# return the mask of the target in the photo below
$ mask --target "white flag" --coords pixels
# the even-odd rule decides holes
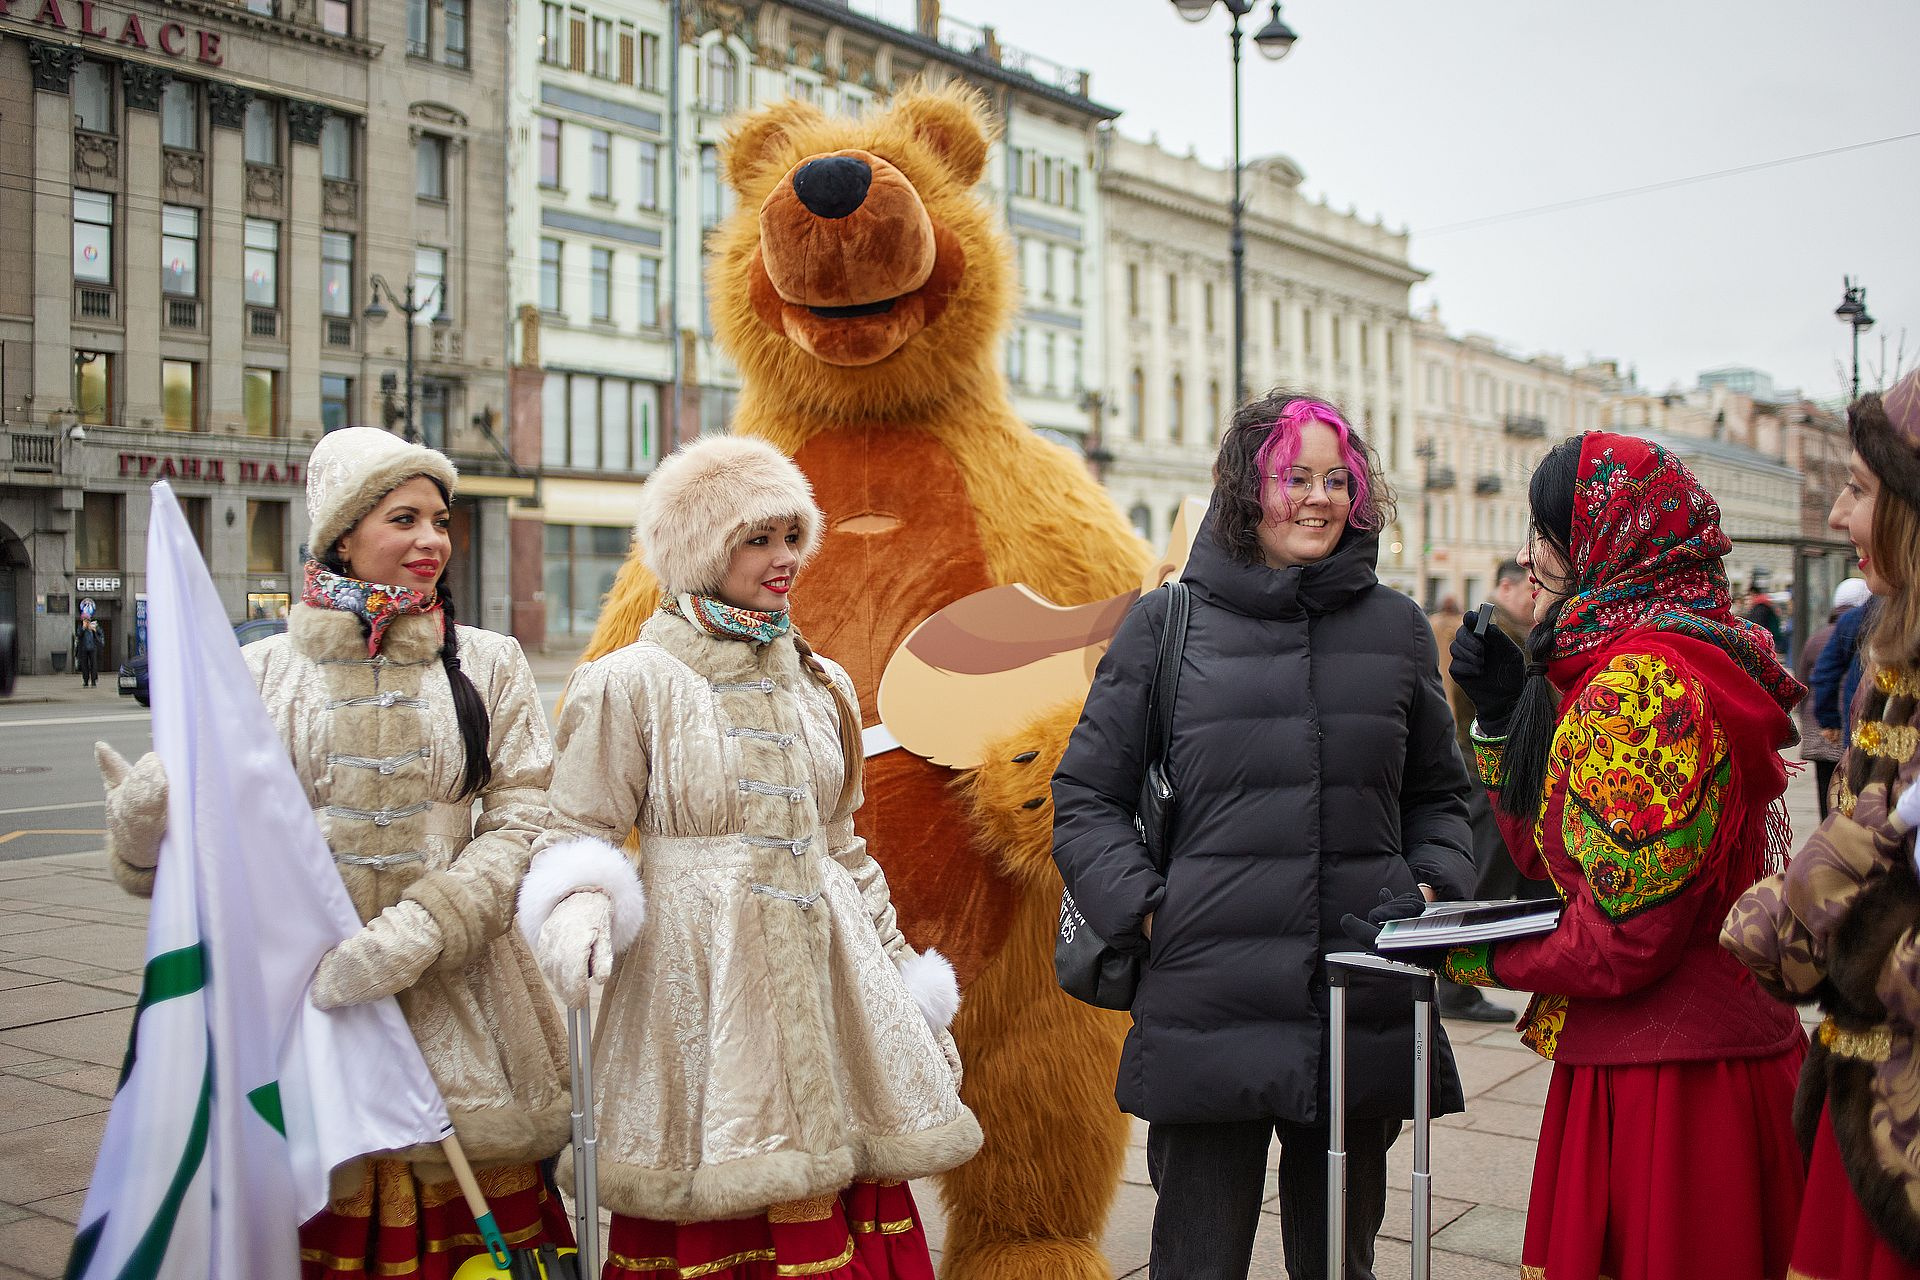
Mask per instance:
[[[318,961],[360,925],[283,744],[272,726],[175,497],[165,482],[155,485],[148,536],[149,648],[153,738],[169,783],[168,827],[155,880],[143,982],[130,1044],[68,1269],[69,1280],[173,1280],[295,1280],[299,1273],[298,1225],[326,1206],[330,1169],[361,1154],[438,1140],[451,1130],[446,1109],[396,1001],[390,998],[322,1014],[307,996]]]

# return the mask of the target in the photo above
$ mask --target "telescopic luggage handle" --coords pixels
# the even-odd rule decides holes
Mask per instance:
[[[1431,1051],[1436,974],[1428,969],[1367,952],[1339,952],[1326,955],[1329,987],[1330,1039],[1329,1055],[1328,1280],[1345,1280],[1347,1161],[1345,1125],[1346,1083],[1346,1002],[1348,981],[1357,972],[1408,978],[1414,1001],[1414,1065],[1415,1099],[1413,1168],[1411,1182],[1412,1217],[1411,1280],[1431,1280],[1432,1195],[1429,1141],[1431,1114]]]
[[[572,1109],[570,1117],[573,1133],[574,1191],[581,1280],[598,1280],[600,1273],[597,1146],[592,1065],[592,1024],[590,1004],[567,1010],[572,1076]]]

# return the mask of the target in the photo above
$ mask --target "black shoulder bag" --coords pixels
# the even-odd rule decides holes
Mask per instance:
[[[1149,695],[1142,783],[1134,820],[1156,870],[1164,873],[1167,865],[1167,839],[1177,797],[1168,779],[1167,761],[1173,713],[1189,615],[1189,589],[1176,580],[1164,585],[1170,596],[1158,644],[1158,660]],[[1054,959],[1057,982],[1070,996],[1097,1007],[1119,1010],[1130,1009],[1141,975],[1142,957],[1111,946],[1091,929],[1069,892],[1063,892]]]

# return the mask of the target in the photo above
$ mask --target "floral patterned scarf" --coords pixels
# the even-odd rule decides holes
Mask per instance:
[[[1767,631],[1732,614],[1728,580],[1722,561],[1733,549],[1721,526],[1719,506],[1685,466],[1660,446],[1636,437],[1596,431],[1584,436],[1576,483],[1571,545],[1577,581],[1557,623],[1552,659],[1555,663],[1597,650],[1628,630],[1653,629],[1692,637],[1719,647],[1784,711],[1790,711],[1806,691],[1779,661]]]
[[[786,610],[766,612],[737,608],[711,596],[683,594],[663,600],[661,610],[690,622],[701,631],[716,638],[740,640],[757,644],[767,644],[790,632],[791,614]]]
[[[377,656],[386,629],[399,617],[412,614],[432,614],[444,637],[445,619],[436,592],[372,583],[334,573],[310,558],[305,564],[305,579],[301,602],[312,607],[354,613],[368,625],[368,652],[370,657]]]

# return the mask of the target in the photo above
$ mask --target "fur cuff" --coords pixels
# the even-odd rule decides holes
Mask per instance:
[[[960,997],[956,975],[952,965],[944,956],[932,949],[916,954],[909,949],[898,962],[900,975],[910,995],[932,1029],[937,1032],[947,1029],[959,1007]]]
[[[552,845],[535,857],[519,891],[519,926],[530,946],[534,945],[550,913],[565,897],[579,890],[599,890],[609,897],[611,908],[614,953],[622,953],[637,937],[644,920],[644,892],[637,872],[626,854],[604,841],[581,837]]]
[[[401,895],[402,900],[412,900],[426,910],[442,933],[442,951],[432,967],[441,971],[457,970],[469,963],[491,939],[492,934],[472,890],[452,873],[443,871],[431,873],[414,882]]]

